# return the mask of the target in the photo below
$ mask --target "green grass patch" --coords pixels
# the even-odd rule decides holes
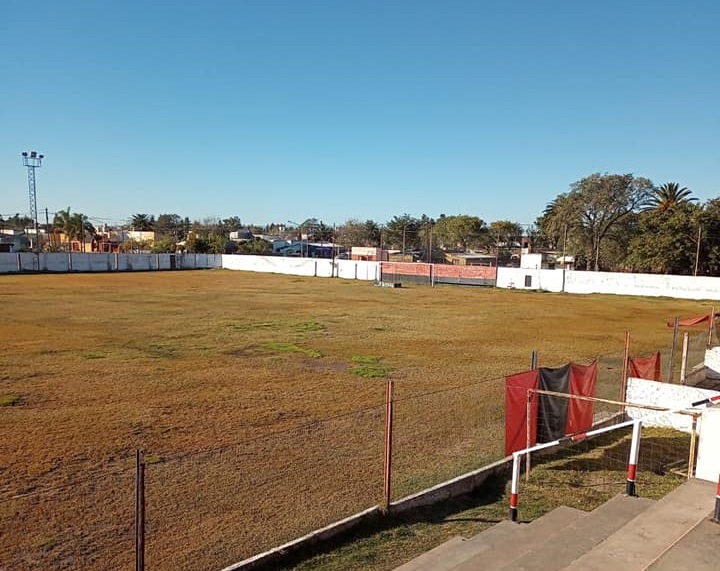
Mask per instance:
[[[280,342],[271,342],[264,345],[267,349],[277,352],[286,353],[300,353],[308,357],[315,359],[321,358],[321,353],[315,350],[304,348],[292,343]]]
[[[323,331],[326,328],[321,324],[316,321],[303,321],[291,325],[291,329],[296,332],[302,333],[309,332]]]
[[[393,371],[393,367],[382,363],[382,358],[377,356],[353,356],[351,360],[355,364],[350,371],[354,374],[366,378],[383,378]]]
[[[0,398],[0,407],[14,406],[20,402],[20,397],[16,395],[2,395]]]

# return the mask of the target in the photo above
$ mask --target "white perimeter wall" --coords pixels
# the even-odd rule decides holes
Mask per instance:
[[[217,268],[221,267],[221,256],[212,254],[136,254],[92,253],[0,253],[0,273],[9,273],[39,271],[62,272],[94,272],[168,270],[173,269],[173,258],[176,269],[194,269]]]
[[[667,275],[620,273],[567,270],[557,269],[553,270],[506,268],[498,267],[497,287],[506,288],[542,290],[582,294],[598,293],[645,296],[662,296],[685,299],[701,299],[716,300],[720,299],[720,278]],[[524,286],[526,276],[530,276],[532,284],[528,287]]]
[[[285,274],[315,277],[336,277],[369,281],[374,281],[380,279],[380,262],[373,262],[346,260],[338,260],[306,258],[267,256],[239,255],[222,255],[222,265],[223,269]]]
[[[628,381],[626,397],[626,402],[670,408],[689,407],[691,403],[720,394],[720,392],[681,385],[671,384],[630,377]],[[692,417],[688,415],[674,414],[659,414],[655,411],[628,407],[626,412],[630,418],[644,420],[643,425],[674,428],[687,433],[691,433],[692,423]],[[697,431],[702,432],[702,428],[700,424]]]
[[[720,455],[718,452],[718,446],[720,443],[720,408],[715,407],[704,410],[702,414],[701,423],[703,429],[700,435],[695,477],[713,482],[717,482],[720,475]]]
[[[267,256],[196,254],[135,254],[63,253],[0,253],[0,273],[11,273],[21,271],[48,271],[65,272],[166,270],[171,268],[171,259],[174,255],[176,269],[215,268],[321,277],[335,277],[372,281],[380,279],[380,262],[375,262]],[[684,299],[720,300],[720,278],[664,275],[597,272],[587,271],[504,268],[497,269],[496,287],[585,294],[594,293],[647,296],[662,296]],[[530,285],[524,286],[529,275]]]

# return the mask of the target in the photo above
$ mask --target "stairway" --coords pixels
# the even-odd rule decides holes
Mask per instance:
[[[560,571],[587,571],[611,569],[615,571],[672,571],[685,568],[697,571],[714,570],[720,567],[717,547],[720,543],[720,525],[710,521],[715,499],[715,484],[693,478],[657,502],[651,500],[618,495],[590,513],[561,506],[527,525],[504,521],[470,539],[456,537],[396,569],[396,571]]]

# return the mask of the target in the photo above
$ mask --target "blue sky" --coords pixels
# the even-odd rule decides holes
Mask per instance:
[[[29,212],[26,173],[19,156],[23,150],[38,150],[47,156],[37,175],[37,207],[53,212],[68,206],[98,222],[124,222],[134,213],[175,213],[195,219],[235,216],[255,224],[317,218],[331,224],[353,218],[385,221],[396,215],[473,214],[489,222],[500,218],[531,224],[547,203],[575,181],[594,172],[633,173],[660,183],[675,181],[691,189],[701,201],[720,196],[717,173],[720,166],[720,1],[555,1],[293,0],[66,2],[4,0],[0,6],[0,215]]]

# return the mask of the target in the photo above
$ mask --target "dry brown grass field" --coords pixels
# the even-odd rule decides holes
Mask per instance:
[[[502,449],[502,375],[528,369],[532,349],[538,349],[542,367],[607,355],[610,362],[622,353],[624,330],[631,330],[635,355],[668,347],[672,336],[666,320],[709,312],[710,303],[614,296],[580,296],[462,287],[378,288],[369,283],[224,271],[0,276],[3,345],[0,372],[0,569],[133,569],[134,450],[143,449],[147,459],[147,570],[218,569],[379,502],[382,490],[384,374],[395,379],[397,400],[394,498],[500,457]],[[618,371],[612,371],[606,383],[607,394],[617,394]]]

